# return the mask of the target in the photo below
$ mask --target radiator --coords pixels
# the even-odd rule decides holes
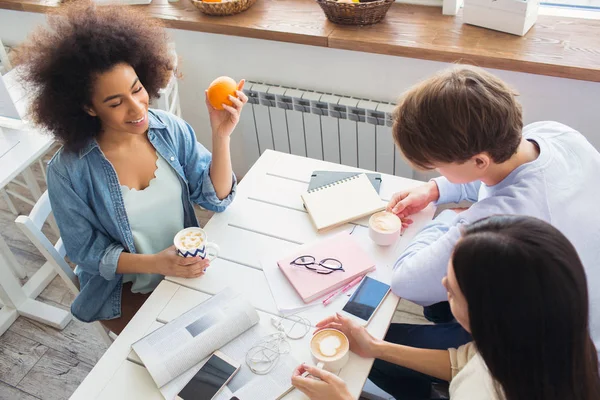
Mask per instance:
[[[245,149],[250,165],[267,149],[278,151],[409,178],[413,178],[414,172],[401,156],[395,147],[391,132],[393,104],[369,100],[248,81],[243,89],[249,99],[241,119]]]

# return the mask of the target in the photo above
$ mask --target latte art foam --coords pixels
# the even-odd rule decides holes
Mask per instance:
[[[317,333],[311,340],[311,347],[314,354],[320,359],[329,361],[338,359],[344,356],[349,350],[349,345],[348,341],[344,335],[337,331],[329,329],[327,329]]]
[[[204,241],[203,234],[199,231],[191,231],[186,233],[179,238],[179,247],[183,249],[189,250],[194,249],[201,247]]]
[[[386,233],[394,232],[400,230],[402,226],[400,218],[393,214],[385,211],[375,214],[371,220],[371,225],[373,229]]]
[[[321,340],[319,344],[319,349],[322,354],[329,357],[335,356],[342,345],[342,343],[339,337],[333,336],[328,336]]]

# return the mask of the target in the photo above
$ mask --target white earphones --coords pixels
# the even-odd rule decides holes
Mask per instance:
[[[293,316],[282,318],[271,317],[271,324],[278,332],[269,335],[265,337],[248,350],[246,357],[246,363],[252,372],[256,374],[263,375],[269,373],[275,366],[281,355],[286,354],[290,352],[290,346],[287,340],[288,338],[294,340],[300,339],[306,336],[310,329],[311,325],[308,319],[292,315]],[[288,327],[285,326],[283,321],[289,321],[294,322]]]
[[[302,338],[306,336],[311,328],[311,324],[309,320],[305,318],[295,315],[291,315],[287,317],[278,318],[274,317],[271,318],[271,324],[279,331],[285,334],[286,337],[293,340],[297,340]]]
[[[273,316],[271,319],[271,323],[276,329],[280,331],[284,331],[283,324],[282,326],[281,320]]]

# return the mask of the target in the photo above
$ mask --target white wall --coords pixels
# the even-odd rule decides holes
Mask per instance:
[[[181,59],[181,66],[184,76],[180,84],[180,96],[183,116],[194,128],[200,141],[210,149],[210,133],[204,101],[204,90],[215,77],[227,74],[237,80],[244,78],[251,80],[385,101],[393,101],[405,90],[416,82],[449,65],[445,63],[292,44],[279,42],[177,30],[169,30]],[[600,113],[598,107],[600,96],[600,83],[596,83],[505,71],[491,70],[496,74],[518,89],[521,95],[520,100],[524,106],[526,122],[551,119],[565,123],[581,131],[596,147],[600,149]],[[43,23],[45,17],[40,14],[0,10],[0,38],[8,44],[14,44],[24,40],[37,24]],[[247,167],[240,131],[231,142],[235,173],[242,174],[246,172]]]

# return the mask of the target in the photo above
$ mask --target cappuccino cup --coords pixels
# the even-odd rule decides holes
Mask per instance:
[[[395,214],[385,211],[381,211],[372,215],[369,220],[369,236],[375,243],[381,246],[388,246],[394,243],[400,235],[402,228],[402,223],[400,218]]]
[[[347,363],[349,356],[349,340],[343,332],[331,328],[327,328],[316,333],[311,339],[310,344],[312,357],[318,368],[326,370],[330,372],[336,373]]]
[[[182,257],[199,257],[212,261],[217,258],[220,249],[218,245],[214,243],[208,242],[206,233],[203,229],[196,227],[190,227],[182,230],[177,233],[174,239],[174,244],[177,250],[177,254]]]

